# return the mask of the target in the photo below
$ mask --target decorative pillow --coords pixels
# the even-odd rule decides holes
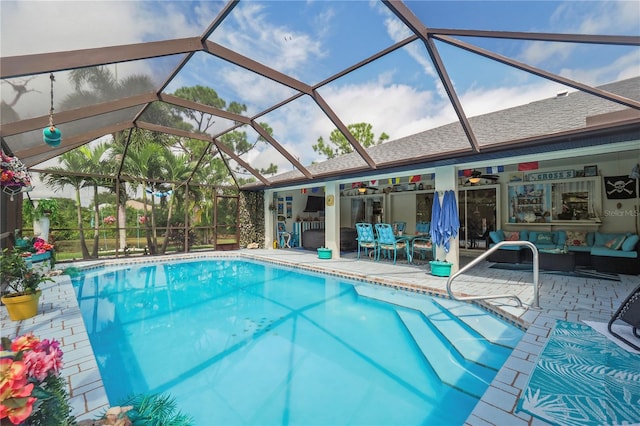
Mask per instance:
[[[502,241],[504,241],[504,234],[502,230],[497,230],[499,231],[491,231],[489,235],[493,243],[498,243]]]
[[[513,231],[511,232],[505,232],[505,240],[508,241],[519,241],[520,237],[519,236],[519,232],[517,231]]]
[[[604,246],[610,249],[615,250],[619,250],[621,247],[626,237],[626,235],[621,235],[606,242],[605,242]]]
[[[640,239],[640,235],[635,234],[627,236],[622,245],[621,250],[626,251],[631,251],[633,250]]]
[[[566,241],[568,246],[587,246],[587,237],[585,232],[581,231],[566,231]]]
[[[538,244],[553,244],[553,234],[549,232],[542,232],[537,234],[535,243]]]

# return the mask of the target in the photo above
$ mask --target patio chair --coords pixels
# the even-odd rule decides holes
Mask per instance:
[[[277,227],[278,243],[280,248],[290,248],[291,236],[290,232],[286,231],[286,226],[285,222],[281,222],[277,222]]]
[[[431,256],[435,261],[434,248],[431,239],[430,235],[426,234],[426,235],[416,237],[412,240],[411,245],[411,258],[415,259],[416,252],[419,254],[422,260],[425,260],[427,254],[431,252]]]
[[[365,255],[368,255],[368,250],[372,249],[375,255],[377,247],[377,240],[374,231],[373,225],[369,223],[356,223],[357,238],[356,238],[358,245],[358,253],[357,258],[360,258],[360,253],[361,249],[364,249]]]
[[[394,221],[392,224],[393,231],[395,235],[399,235],[405,232],[406,224],[406,222],[402,221]]]
[[[397,237],[394,233],[394,228],[389,223],[376,223],[375,227],[378,237],[377,260],[380,260],[383,249],[388,258],[392,250],[394,255],[393,260],[396,264],[398,250],[404,249],[406,254],[407,259],[410,259],[410,254],[408,248],[407,240],[401,237]]]
[[[430,229],[430,222],[417,222],[416,225],[416,235],[419,236],[425,235],[429,235]]]
[[[636,350],[640,350],[640,341],[633,343],[612,330],[612,326],[616,321],[620,320],[628,324],[632,327],[632,333],[636,338],[640,339],[640,335],[638,331],[640,327],[640,285],[632,291],[612,317],[608,324],[608,329],[611,334]]]

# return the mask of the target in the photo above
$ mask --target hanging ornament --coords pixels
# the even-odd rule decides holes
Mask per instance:
[[[55,147],[59,146],[61,142],[61,134],[60,130],[56,128],[53,122],[54,101],[53,94],[53,83],[55,79],[53,73],[50,74],[51,86],[51,103],[49,117],[49,127],[43,128],[43,138],[44,142],[50,146]]]

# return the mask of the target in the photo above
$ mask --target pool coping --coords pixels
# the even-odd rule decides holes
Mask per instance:
[[[4,308],[1,315],[3,333],[17,335],[31,331],[44,338],[59,340],[65,353],[63,374],[69,386],[71,407],[78,420],[94,419],[104,413],[108,406],[106,394],[70,278],[65,275],[55,277],[55,282],[42,286],[41,312],[32,319],[17,322],[9,321]],[[284,253],[288,250],[240,250],[232,252],[206,252],[177,255],[152,256],[141,258],[123,258],[64,264],[57,265],[61,269],[71,266],[84,270],[113,266],[199,259],[251,259],[314,272],[319,272],[354,280],[441,297],[449,298],[444,289],[447,278],[425,276],[425,268],[405,264],[395,265],[367,260],[350,259],[318,260],[315,254]],[[549,309],[516,308],[498,303],[477,303],[479,305],[511,323],[526,330],[524,335],[466,421],[465,425],[497,424],[531,424],[533,418],[527,414],[514,412],[520,393],[525,386],[536,359],[557,319],[576,320],[579,316],[567,314],[572,311],[559,311],[557,304]],[[612,300],[597,319],[607,319],[618,305]],[[630,277],[622,287],[630,287],[638,277]],[[628,292],[620,291],[615,296],[621,302]],[[363,270],[357,271],[356,264],[365,265]],[[376,274],[371,265],[383,271]],[[426,281],[427,285],[416,282],[415,273],[420,282]],[[408,274],[408,267],[415,270]]]

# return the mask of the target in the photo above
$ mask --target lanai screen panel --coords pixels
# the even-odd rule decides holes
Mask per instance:
[[[75,140],[78,136],[104,129],[109,128],[109,126],[130,121],[135,114],[140,110],[140,107],[132,107],[108,113],[102,114],[71,122],[57,125],[63,135],[62,143],[59,147],[53,148],[45,144],[43,140],[42,128],[4,138],[11,150],[15,153],[24,153],[20,157],[25,164],[30,167],[38,164],[63,152],[71,143],[76,142],[73,147],[77,146],[82,143],[87,143],[91,141],[82,139]],[[48,126],[48,122],[43,124],[42,127]],[[105,130],[104,134],[110,133]]]
[[[221,1],[205,1],[196,3],[187,1],[11,1],[2,0],[0,19],[3,35],[11,33],[11,37],[0,37],[0,50],[3,56],[23,55],[104,47],[110,46],[200,36],[226,3]]]
[[[177,77],[173,79],[163,92],[181,96],[175,93],[181,88],[199,86],[214,90],[222,104],[218,104],[217,107],[228,111],[230,106],[233,102],[246,106],[246,110],[239,113],[246,117],[250,117],[298,93],[297,91],[277,82],[251,71],[205,52],[196,52],[189,61],[181,70]]]
[[[353,1],[252,1],[240,2],[209,39],[272,68],[311,85],[316,84],[361,60],[393,44],[393,27],[397,20],[381,2]]]
[[[388,141],[393,141],[412,134],[456,121],[456,115],[446,94],[442,89],[440,81],[428,56],[423,43],[419,39],[322,87],[318,91],[346,125],[361,123],[370,124],[376,140],[383,132],[389,136]]]

